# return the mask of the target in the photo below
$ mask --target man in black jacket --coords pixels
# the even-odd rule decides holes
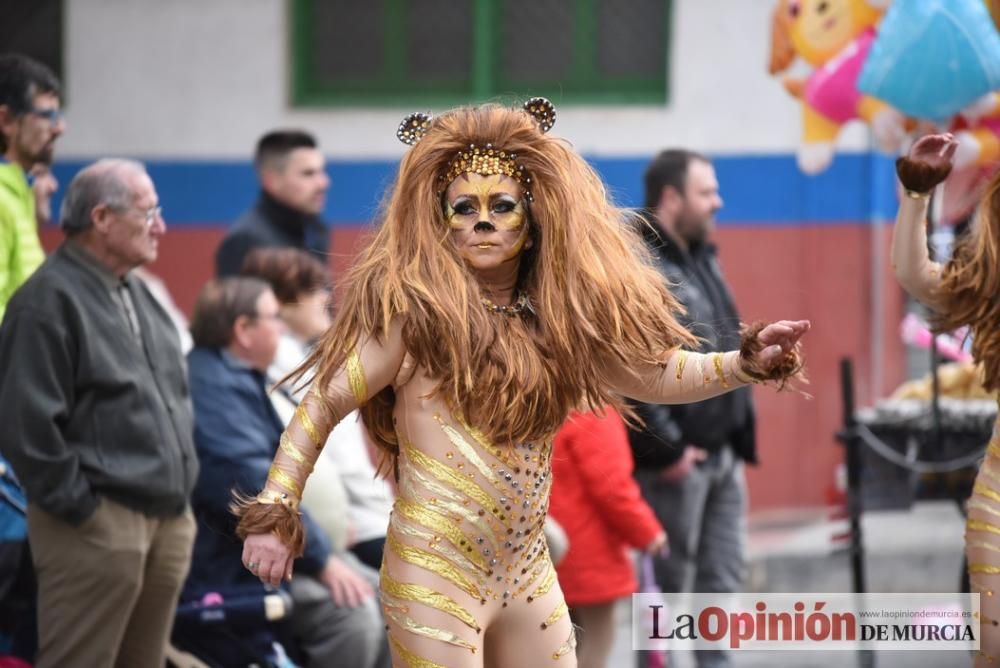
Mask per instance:
[[[670,546],[669,557],[654,560],[657,581],[664,592],[732,592],[740,589],[745,573],[745,526],[746,492],[743,461],[756,463],[753,407],[749,387],[701,403],[675,406],[639,404],[635,408],[647,425],[640,431],[629,431],[636,464],[636,475],[645,496],[665,528]],[[686,150],[673,149],[661,152],[649,165],[645,174],[645,204],[650,220],[643,232],[653,255],[676,296],[688,310],[682,322],[703,341],[699,352],[726,351],[740,346],[739,317],[710,240],[716,212],[723,206],[713,166],[706,157]],[[699,668],[730,665],[724,652],[697,652]]]
[[[325,205],[330,181],[325,169],[325,160],[313,136],[301,130],[276,130],[261,136],[256,148],[254,164],[262,190],[256,203],[238,219],[226,233],[216,255],[216,270],[219,277],[239,275],[247,255],[255,248],[273,246],[298,248],[309,251],[326,264],[330,233],[320,217]]]
[[[28,535],[38,582],[39,652],[35,666],[162,666],[177,599],[188,570],[195,528],[188,501],[199,470],[192,439],[193,417],[177,329],[141,281],[133,278],[132,269],[156,259],[159,240],[166,231],[154,185],[141,164],[123,160],[104,160],[83,169],[71,182],[62,208],[61,225],[68,238],[12,296],[0,331],[0,400],[5,420],[0,436],[0,451],[11,463],[28,494]]]

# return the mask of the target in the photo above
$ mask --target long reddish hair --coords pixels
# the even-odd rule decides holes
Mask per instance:
[[[425,136],[402,158],[397,177],[382,207],[381,220],[347,277],[347,288],[334,324],[292,379],[311,374],[324,387],[343,369],[347,349],[372,336],[384,338],[394,318],[401,317],[403,340],[410,355],[439,383],[435,391],[463,418],[496,443],[511,444],[550,439],[572,409],[612,405],[627,412],[622,399],[610,390],[605,379],[609,365],[660,364],[676,346],[692,342],[692,337],[673,317],[679,307],[651,262],[644,243],[626,212],[613,206],[598,175],[566,142],[543,134],[532,117],[521,110],[489,105],[459,108],[434,118]],[[480,287],[451,242],[442,209],[443,176],[456,153],[472,144],[493,146],[515,154],[530,177],[529,231],[535,244],[522,255],[518,288],[529,296],[533,312],[515,319],[489,312],[482,306]],[[394,455],[399,450],[392,419],[394,392],[387,387],[362,408],[362,416],[375,441]]]
[[[957,244],[952,257],[944,268],[940,296],[943,307],[934,320],[934,329],[945,332],[968,324],[971,330],[973,354],[983,366],[984,387],[989,390],[1000,389],[1000,169],[990,179],[975,215],[971,232]]]

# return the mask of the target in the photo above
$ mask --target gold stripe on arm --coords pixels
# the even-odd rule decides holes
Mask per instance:
[[[716,375],[723,388],[730,388],[724,372],[723,363],[723,355],[720,353],[712,353],[712,361]]]
[[[308,460],[306,456],[294,443],[288,434],[285,431],[281,436],[279,442],[280,450],[284,453],[297,464],[303,467],[307,473],[313,471],[313,464]]]
[[[731,376],[738,382],[747,385],[760,384],[760,382],[746,374],[741,367],[741,357],[738,350],[731,355]]]
[[[388,636],[394,648],[409,668],[448,668],[441,664],[425,659],[414,654],[408,650],[390,633]]]
[[[1000,493],[997,492],[984,484],[982,482],[974,484],[973,495],[978,494],[988,499],[996,502],[1000,502]]]
[[[967,509],[977,509],[997,517],[1000,517],[1000,510],[997,509],[978,499],[972,499],[967,502]]]
[[[368,389],[360,357],[355,348],[351,348],[348,353],[346,359],[346,370],[350,389],[355,399],[359,405],[364,404],[368,396]]]
[[[302,495],[300,484],[293,478],[273,464],[268,473],[268,480],[273,482],[286,489],[300,499]]]
[[[1000,458],[1000,440],[995,438],[991,440],[987,449],[987,454],[995,458]]]
[[[978,531],[1000,535],[1000,526],[987,522],[979,520],[969,519],[966,524],[967,530],[970,531]]]
[[[544,630],[552,626],[568,612],[568,607],[564,599],[553,611],[545,621],[541,623],[541,629]]]
[[[293,419],[297,419],[306,433],[308,437],[317,448],[321,448],[323,443],[318,431],[313,421],[306,410],[305,403],[300,403],[296,409]]]
[[[983,541],[967,541],[967,547],[972,548],[986,549],[987,550],[1000,553],[1000,546]]]
[[[450,582],[476,600],[484,600],[483,596],[473,583],[466,578],[458,569],[444,558],[421,549],[404,544],[390,531],[387,535],[387,543],[392,551],[402,560],[427,570]]]
[[[676,368],[676,379],[679,383],[681,382],[688,356],[688,351],[680,349],[675,353],[678,357]]]
[[[980,563],[970,563],[968,569],[970,574],[978,574],[995,575],[1000,574],[1000,566],[995,566],[990,564]]]
[[[444,594],[422,585],[401,582],[392,577],[384,567],[380,577],[380,587],[383,593],[399,599],[416,602],[433,608],[453,617],[480,634],[481,629],[472,614],[451,598]]]
[[[1000,484],[1000,474],[998,474],[989,467],[987,462],[984,462],[980,468],[981,473],[987,478],[994,482]]]
[[[696,354],[696,359],[698,366],[698,373],[702,380],[702,387],[707,386],[711,381],[711,376],[705,371],[705,361],[706,355],[699,353]]]

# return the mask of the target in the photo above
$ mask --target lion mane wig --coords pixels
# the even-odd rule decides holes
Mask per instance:
[[[623,400],[607,385],[607,370],[611,365],[663,364],[672,350],[694,339],[673,317],[680,307],[652,263],[632,215],[612,205],[597,173],[564,141],[544,134],[533,117],[521,109],[491,105],[458,108],[433,118],[422,137],[402,159],[395,182],[384,197],[379,222],[349,272],[334,323],[291,379],[327,385],[344,364],[348,350],[372,336],[385,338],[394,319],[401,318],[403,341],[410,356],[438,382],[435,392],[461,417],[495,443],[512,445],[549,439],[573,409],[595,409],[608,404],[630,414]],[[532,308],[518,318],[489,312],[482,304],[480,286],[452,243],[442,208],[444,177],[455,154],[473,144],[513,152],[530,179],[529,232],[534,244],[522,254],[517,290],[528,295]],[[388,386],[361,408],[362,418],[375,442],[394,456],[399,450],[393,423],[394,390]]]
[[[934,317],[933,326],[936,331],[949,331],[967,325],[970,329],[973,356],[983,365],[984,387],[988,390],[1000,390],[1000,291],[1000,170],[998,170],[987,185],[975,216],[971,231],[960,241],[942,273],[942,285],[940,295],[942,310]]]

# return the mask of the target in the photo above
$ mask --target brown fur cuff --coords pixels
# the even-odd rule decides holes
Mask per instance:
[[[745,325],[741,333],[741,341],[739,362],[741,371],[756,382],[776,381],[778,390],[784,389],[790,379],[797,377],[804,379],[802,375],[804,364],[798,345],[791,351],[787,353],[775,364],[767,369],[760,365],[758,354],[768,346],[759,339],[759,333],[771,323],[758,321],[749,325]]]
[[[239,518],[236,533],[241,540],[250,535],[273,533],[289,548],[294,557],[299,557],[304,553],[305,531],[299,512],[283,504],[262,503],[251,497],[240,497],[235,500],[231,507],[232,512]]]
[[[895,164],[898,177],[905,189],[918,193],[928,193],[947,178],[952,168],[950,164],[936,166],[913,160],[905,156],[897,159]]]

